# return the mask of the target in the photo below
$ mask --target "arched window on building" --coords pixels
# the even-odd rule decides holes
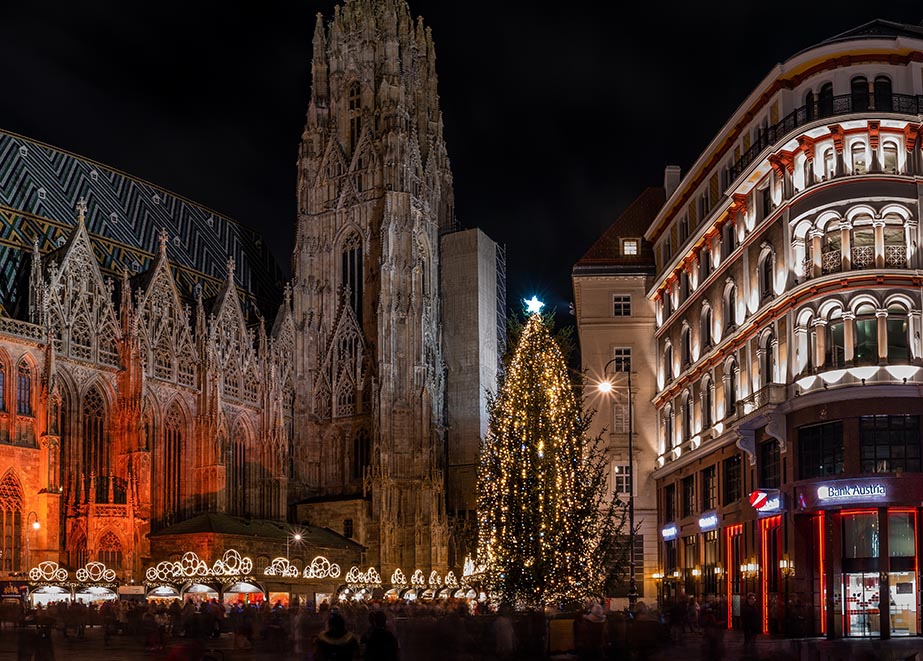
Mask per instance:
[[[864,142],[854,142],[851,146],[850,150],[851,162],[851,170],[853,174],[859,175],[867,173],[867,161],[866,146]]]
[[[231,512],[239,516],[245,515],[248,511],[247,493],[250,486],[249,482],[248,467],[249,438],[245,426],[238,423],[234,428],[232,443],[230,490],[230,497],[229,497]]]
[[[875,106],[877,110],[889,112],[893,110],[893,104],[891,80],[887,76],[879,75],[874,79],[874,88]]]
[[[105,533],[100,539],[98,553],[98,561],[103,563],[108,568],[118,572],[122,570],[123,566],[123,551],[121,542],[115,534],[110,530]]]
[[[672,406],[668,405],[664,410],[663,421],[665,448],[670,449],[675,448],[677,444],[675,436],[673,432],[673,423]]]
[[[725,414],[727,418],[736,414],[736,406],[738,399],[738,368],[736,359],[732,359],[725,364],[725,373],[724,384],[725,390],[724,394],[725,404]]]
[[[681,409],[682,415],[682,434],[684,439],[688,440],[692,436],[693,426],[693,399],[690,392],[686,391],[682,399],[682,405]]]
[[[365,468],[370,464],[371,448],[370,436],[367,430],[363,428],[358,430],[354,438],[353,445],[353,479],[362,479],[364,474]]]
[[[841,310],[837,309],[830,313],[827,319],[825,345],[826,345],[825,366],[828,369],[845,367],[846,362],[845,353],[845,345],[844,322]]]
[[[896,174],[898,171],[898,148],[896,143],[889,141],[885,141],[882,146],[883,160],[883,170],[885,173]]]
[[[825,227],[821,249],[821,258],[822,274],[826,274],[838,272],[842,269],[842,234],[837,222],[829,221]]]
[[[816,117],[815,100],[813,90],[808,90],[805,96],[805,117],[806,121],[811,121]]]
[[[683,368],[688,367],[691,363],[692,358],[691,353],[691,333],[688,326],[684,326],[681,332],[681,364]]]
[[[736,329],[737,323],[737,316],[736,285],[729,282],[725,288],[723,299],[723,308],[724,328],[729,331]]]
[[[164,419],[163,449],[164,491],[164,518],[168,521],[178,520],[180,511],[182,507],[181,488],[182,468],[182,451],[184,443],[184,418],[178,404],[174,402],[170,407]]]
[[[854,219],[851,234],[851,265],[853,269],[875,268],[875,237],[871,216],[862,216]]]
[[[84,396],[82,410],[83,434],[82,471],[88,478],[92,473],[96,476],[98,490],[105,489],[106,496],[100,502],[106,502],[108,498],[108,490],[104,485],[103,478],[110,476],[109,446],[107,430],[107,410],[105,400],[98,386],[92,386]]]
[[[6,400],[7,402],[6,391],[6,362],[1,354],[0,356],[0,411],[7,411]]]
[[[811,185],[814,179],[813,174],[814,161],[810,159],[805,158],[802,167],[802,181],[803,179],[802,189],[805,189]]]
[[[16,411],[18,415],[31,416],[33,411],[32,402],[32,369],[30,364],[27,359],[23,358],[18,364],[17,375],[17,402]]]
[[[0,530],[2,530],[2,554],[0,554],[0,565],[4,571],[22,571],[23,567],[22,548],[23,539],[22,520],[22,514],[24,499],[22,488],[18,479],[11,471],[7,471],[0,482]]]
[[[761,344],[762,354],[761,369],[764,386],[775,382],[776,370],[775,342],[774,333],[771,331],[763,335]]]
[[[663,363],[664,382],[667,383],[671,382],[674,377],[674,371],[672,349],[672,345],[668,343],[664,346]]]
[[[345,239],[341,252],[341,283],[347,293],[349,303],[360,326],[362,325],[363,277],[363,258],[361,238],[357,233],[353,232]]]
[[[869,88],[867,78],[859,76],[852,79],[850,85],[850,90],[851,108],[852,112],[864,112],[869,110]]]
[[[855,361],[857,365],[877,365],[879,361],[878,344],[878,324],[875,305],[864,303],[857,308],[855,323]]]
[[[907,243],[903,217],[895,216],[890,216],[885,219],[885,226],[882,233],[883,242],[884,264],[885,268],[907,268]]]
[[[711,377],[707,375],[701,380],[701,407],[702,429],[706,430],[711,427],[713,420],[713,409],[712,384]]]
[[[887,359],[889,364],[910,364],[909,329],[907,310],[899,304],[892,304],[888,307],[887,326]]]
[[[818,102],[818,118],[830,117],[833,113],[833,84],[828,82],[822,85],[819,91]]]
[[[356,147],[362,131],[361,100],[361,89],[358,81],[354,81],[349,85],[347,94],[348,102],[349,132],[349,150],[351,154]]]
[[[775,266],[775,254],[771,247],[765,246],[760,255],[758,265],[758,274],[760,297],[760,302],[763,303],[772,299],[775,295],[773,283]]]
[[[712,309],[707,302],[703,304],[700,317],[700,333],[702,353],[711,348],[713,339],[713,332]]]

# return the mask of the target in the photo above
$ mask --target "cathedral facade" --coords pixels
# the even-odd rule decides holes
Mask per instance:
[[[452,182],[438,101],[433,38],[404,3],[354,0],[337,9],[328,25],[319,15],[314,37],[312,93],[298,157],[297,217],[291,281],[287,283],[257,233],[206,208],[113,169],[13,134],[0,132],[0,304],[0,570],[16,574],[47,559],[75,568],[100,560],[126,580],[141,577],[145,566],[204,544],[215,550],[253,520],[278,533],[252,542],[257,565],[280,553],[294,526],[332,531],[333,544],[388,575],[396,568],[447,571],[450,524],[446,507],[448,381],[465,375],[451,373],[443,357],[441,238],[455,231]],[[477,436],[455,443],[470,455]]]

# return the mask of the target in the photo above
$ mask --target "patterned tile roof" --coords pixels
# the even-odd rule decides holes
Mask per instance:
[[[77,222],[76,204],[81,197],[87,200],[86,222],[103,272],[117,277],[125,268],[130,273],[141,273],[152,267],[159,248],[159,234],[164,228],[171,238],[167,252],[183,294],[191,294],[198,283],[206,296],[215,295],[227,275],[227,258],[234,257],[236,282],[242,294],[256,300],[262,309],[274,309],[281,300],[283,275],[259,233],[223,215],[152,184],[90,160],[16,134],[0,131],[0,299],[10,310],[22,293],[15,280],[21,261],[36,240],[43,255],[63,245]]]

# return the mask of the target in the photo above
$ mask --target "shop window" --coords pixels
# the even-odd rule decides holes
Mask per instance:
[[[682,516],[686,518],[695,514],[695,476],[694,475],[683,478],[682,483]]]
[[[724,460],[724,505],[731,505],[737,502],[740,498],[743,492],[743,474],[741,473],[740,458],[740,454],[737,454]]]
[[[860,417],[860,452],[862,473],[921,472],[920,426],[919,416],[909,415],[876,415]]]
[[[665,522],[671,522],[675,520],[675,483],[665,486],[663,495],[664,515]]]
[[[844,468],[844,453],[843,428],[841,420],[834,422],[798,428],[798,457],[799,467],[798,471],[799,479],[806,479],[843,474]]]
[[[879,558],[879,534],[877,513],[873,512],[858,513],[846,514],[842,515],[843,529],[843,553],[845,559]]]
[[[692,595],[696,594],[696,583],[698,579],[695,575],[694,570],[697,566],[699,562],[698,555],[697,535],[690,535],[683,538],[684,545],[683,570],[683,574],[685,591],[687,595]]]
[[[891,557],[913,558],[916,554],[915,535],[915,514],[911,512],[890,512],[889,517],[889,548]]]
[[[778,442],[774,439],[761,443],[759,447],[759,488],[779,488],[781,484],[781,467],[780,450]]]
[[[717,507],[717,475],[716,466],[712,465],[702,470],[702,507],[703,511],[708,511]]]
[[[878,324],[876,316],[876,309],[871,304],[863,304],[857,310],[855,324],[855,360],[858,365],[877,365],[879,361],[878,350]]]
[[[677,547],[676,540],[670,540],[664,544],[664,567],[667,575],[672,575],[677,569]]]

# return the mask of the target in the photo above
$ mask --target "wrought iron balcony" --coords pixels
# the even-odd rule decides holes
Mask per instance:
[[[819,99],[794,110],[777,123],[765,129],[761,129],[756,140],[730,168],[730,178],[735,181],[763,150],[780,140],[786,135],[797,128],[819,119],[851,114],[868,112],[915,115],[923,113],[923,95],[896,94],[872,96],[855,96],[848,94]]]

